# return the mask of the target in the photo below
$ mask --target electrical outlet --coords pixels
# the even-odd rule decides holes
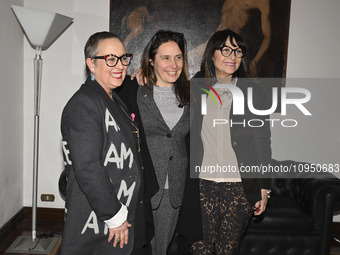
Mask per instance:
[[[41,194],[41,201],[48,202],[53,202],[55,200],[55,196],[52,194]]]

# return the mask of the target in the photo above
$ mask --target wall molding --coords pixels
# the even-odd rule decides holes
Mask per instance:
[[[24,208],[22,208],[6,223],[0,228],[0,240],[4,240],[6,236],[7,236],[15,229],[16,225],[20,224],[24,219]]]
[[[50,208],[37,208],[37,221],[53,221],[59,223],[63,223],[64,221],[64,214],[65,210],[64,209]],[[31,220],[32,218],[32,207],[25,207],[23,208],[24,212],[24,219],[27,220]]]

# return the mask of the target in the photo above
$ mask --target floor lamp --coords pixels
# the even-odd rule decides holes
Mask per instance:
[[[32,47],[35,48],[34,69],[34,133],[33,156],[33,180],[32,213],[32,237],[18,237],[6,252],[25,253],[30,253],[49,254],[56,244],[56,238],[47,238],[43,240],[36,240],[37,197],[38,179],[38,166],[39,144],[39,123],[40,105],[41,83],[42,64],[41,51],[46,49],[73,23],[73,18],[55,13],[43,11],[12,5],[12,9],[28,40]]]

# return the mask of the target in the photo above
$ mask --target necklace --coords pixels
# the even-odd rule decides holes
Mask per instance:
[[[130,120],[130,124],[137,130],[131,132],[134,133],[135,133],[137,137],[138,151],[139,153],[141,150],[140,133],[139,129],[134,123],[134,119],[130,116],[129,115],[124,108],[118,101],[114,99],[112,95],[109,95],[110,99],[115,103],[118,104],[121,109],[128,118]]]
[[[138,152],[142,151],[141,150],[140,141],[140,133],[138,128],[133,122],[133,118],[132,120],[131,116],[128,115],[124,108],[120,105],[119,105],[122,110],[129,119],[131,124],[136,130],[131,132],[134,133],[135,133],[137,137],[138,148]]]

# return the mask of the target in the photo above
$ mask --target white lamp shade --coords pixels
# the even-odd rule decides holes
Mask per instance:
[[[52,44],[73,21],[73,18],[72,18],[56,13],[44,11],[18,6],[12,5],[12,9],[16,16],[20,24],[24,31],[29,42],[36,47],[46,48]]]

